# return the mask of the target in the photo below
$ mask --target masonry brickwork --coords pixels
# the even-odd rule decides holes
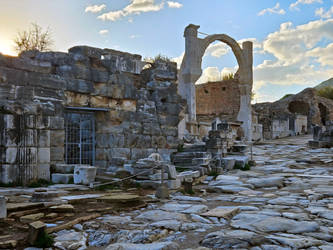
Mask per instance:
[[[0,56],[0,182],[22,182],[26,183],[34,179],[49,179],[51,166],[58,163],[65,163],[66,144],[65,114],[69,112],[93,112],[95,117],[94,160],[95,166],[101,169],[106,169],[115,161],[133,161],[146,157],[153,152],[158,152],[166,156],[178,146],[178,131],[177,126],[186,108],[186,103],[177,93],[177,64],[160,60],[153,63],[147,69],[142,70],[145,63],[141,60],[141,56],[107,49],[101,49],[84,46],[78,46],[69,49],[68,53],[56,52],[40,52],[34,51],[26,52],[17,57]]]

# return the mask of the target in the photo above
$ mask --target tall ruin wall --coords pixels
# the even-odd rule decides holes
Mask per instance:
[[[218,117],[222,120],[226,120],[232,122],[237,121],[237,117],[239,113],[240,107],[240,93],[239,82],[235,80],[223,80],[225,81],[212,82],[201,84],[196,85],[196,106],[197,120],[200,122],[207,122],[211,123],[214,118]]]
[[[145,63],[141,61],[141,56],[107,49],[101,49],[83,46],[70,48],[68,53],[56,52],[25,52],[19,57],[0,56],[0,182],[21,182],[26,183],[34,179],[49,179],[51,166],[57,163],[66,163],[66,144],[70,139],[66,131],[65,114],[72,112],[83,112],[93,113],[94,119],[94,156],[94,165],[100,169],[104,170],[117,161],[134,161],[140,158],[146,157],[153,152],[158,152],[166,156],[178,146],[178,131],[177,126],[185,111],[186,104],[177,93],[177,69],[176,64],[169,62],[157,61],[145,70],[141,70]]]

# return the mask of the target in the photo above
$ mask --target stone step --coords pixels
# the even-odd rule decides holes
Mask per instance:
[[[52,169],[54,173],[69,174],[73,174],[74,170],[74,169],[76,165],[72,164],[56,164],[56,165],[52,167]]]
[[[193,165],[208,165],[210,161],[210,158],[193,158],[192,161]]]
[[[206,150],[206,145],[197,145],[193,144],[195,145],[184,145],[183,150],[183,152],[205,152]]]
[[[67,174],[55,173],[51,175],[51,179],[53,183],[59,184],[62,183],[60,184],[65,184],[74,183],[74,175],[72,174]]]
[[[209,157],[210,155],[209,153],[205,152],[177,152],[177,153],[173,155],[173,157],[177,157],[190,158],[198,158]]]

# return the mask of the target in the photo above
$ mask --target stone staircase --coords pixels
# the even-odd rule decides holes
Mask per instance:
[[[200,171],[200,174],[203,175],[207,173],[208,171],[208,166],[211,159],[211,154],[206,152],[206,147],[204,143],[198,143],[194,144],[184,144],[183,150],[181,152],[177,152],[171,155],[171,160],[174,165],[179,169],[188,170],[196,170]]]
[[[67,184],[74,183],[74,169],[76,165],[66,164],[57,164],[52,167],[51,181],[56,184]]]

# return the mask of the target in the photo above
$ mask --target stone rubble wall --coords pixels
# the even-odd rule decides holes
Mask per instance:
[[[65,139],[64,116],[67,107],[103,108],[107,111],[95,111],[96,143],[95,166],[101,169],[106,169],[121,157],[125,161],[135,161],[157,151],[163,156],[169,155],[178,146],[178,131],[177,126],[185,111],[186,103],[177,93],[177,71],[176,64],[170,62],[156,61],[147,69],[141,70],[146,63],[141,61],[141,56],[108,49],[101,49],[84,46],[78,46],[69,49],[68,53],[58,52],[43,52],[31,51],[23,53],[18,57],[0,56],[0,124],[3,128],[0,139],[0,182],[16,182],[19,174],[13,170],[20,164],[19,171],[26,175],[18,151],[31,146],[36,157],[34,161],[35,168],[44,170],[37,170],[27,177],[26,181],[40,178],[49,179],[50,166],[59,163],[64,163],[64,147]],[[35,121],[34,127],[23,126],[11,121],[20,120],[24,116]],[[29,135],[20,138],[16,132],[23,129]],[[22,142],[23,138],[29,139],[29,146]]]
[[[196,85],[196,106],[197,120],[200,122],[210,122],[218,116],[221,120],[226,120],[230,122],[237,121],[237,116],[239,112],[240,108],[240,93],[239,82],[236,80],[223,80],[225,81],[212,82],[201,84]]]

